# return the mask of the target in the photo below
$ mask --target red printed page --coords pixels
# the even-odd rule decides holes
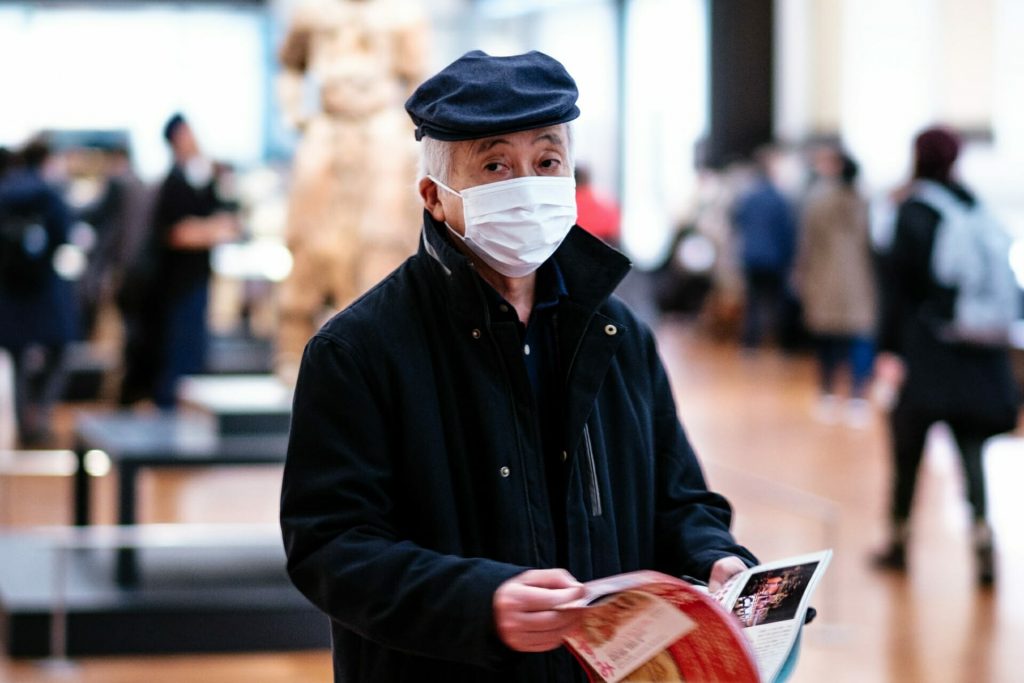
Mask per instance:
[[[675,578],[655,572],[635,572],[587,584],[588,597],[562,607],[566,609],[584,609],[580,627],[568,640],[567,644],[587,671],[592,681],[693,681],[741,683],[758,683],[760,679],[746,640],[734,618],[704,593]]]

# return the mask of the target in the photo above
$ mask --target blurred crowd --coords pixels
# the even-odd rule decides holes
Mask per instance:
[[[962,140],[953,130],[938,125],[920,132],[912,142],[913,165],[910,177],[873,208],[858,184],[858,164],[849,151],[836,142],[817,143],[798,153],[769,146],[721,171],[704,171],[702,197],[695,218],[679,230],[673,249],[657,276],[657,296],[663,309],[688,313],[718,336],[733,339],[750,353],[768,345],[787,353],[810,351],[817,361],[819,391],[813,414],[819,421],[861,429],[869,425],[873,398],[887,414],[892,465],[889,543],[871,559],[879,570],[906,571],[913,497],[929,428],[941,421],[950,427],[962,463],[970,512],[978,584],[988,587],[995,582],[994,539],[988,520],[983,450],[987,438],[1017,427],[1020,393],[1009,351],[1014,323],[1021,317],[1021,290],[1010,262],[1011,236],[957,172]]]
[[[819,141],[798,150],[772,146],[759,147],[749,158],[738,160],[721,169],[702,168],[696,211],[678,230],[672,248],[656,274],[656,295],[662,311],[694,316],[703,327],[719,339],[736,342],[749,352],[770,346],[786,353],[812,351],[818,357],[820,372],[820,400],[816,408],[817,418],[830,422],[845,420],[853,426],[867,426],[867,395],[874,368],[876,334],[879,322],[880,246],[872,241],[869,200],[858,184],[858,163],[839,143]]]
[[[156,185],[144,183],[134,172],[128,147],[119,140],[77,141],[62,147],[58,137],[40,134],[18,150],[0,150],[0,350],[12,384],[0,390],[13,396],[15,435],[5,435],[3,441],[28,446],[49,445],[53,439],[52,410],[56,401],[77,391],[69,385],[90,359],[99,362],[99,349],[113,347],[114,359],[105,366],[115,385],[105,389],[108,397],[126,406],[144,400],[165,408],[173,405],[176,378],[204,371],[205,362],[211,247],[240,236],[233,205],[219,192],[230,170],[205,158],[186,120],[177,114],[167,122],[164,135],[174,160],[166,177]],[[99,372],[84,398],[99,398],[110,378]]]
[[[986,438],[1016,425],[1017,391],[1007,350],[1007,326],[1019,317],[1020,291],[1008,267],[1006,235],[955,172],[961,141],[953,131],[938,127],[924,131],[913,141],[914,167],[905,184],[885,198],[886,210],[874,211],[859,184],[857,159],[836,141],[817,142],[797,151],[768,146],[722,169],[702,169],[696,212],[678,230],[664,262],[652,273],[654,300],[662,313],[692,315],[699,328],[752,354],[769,347],[788,353],[812,353],[817,362],[819,391],[812,415],[823,423],[867,427],[874,400],[889,412],[894,469],[891,541],[876,560],[880,568],[904,569],[911,502],[927,429],[938,420],[950,424],[963,458],[974,522],[980,581],[992,582],[992,537],[987,524],[981,449]],[[237,202],[231,200],[232,170],[205,157],[187,119],[176,113],[162,131],[174,161],[159,184],[144,184],[134,173],[127,145],[112,143],[54,151],[42,135],[16,151],[0,150],[0,361],[10,372],[17,439],[7,434],[4,441],[29,446],[52,443],[52,407],[67,391],[76,345],[103,343],[114,348],[104,397],[129,407],[140,402],[171,409],[178,378],[207,371],[212,249],[243,237]],[[618,205],[591,186],[587,167],[577,168],[578,222],[614,246],[621,244]],[[83,193],[71,180],[87,176],[94,180],[92,192]],[[964,332],[979,315],[988,328]]]

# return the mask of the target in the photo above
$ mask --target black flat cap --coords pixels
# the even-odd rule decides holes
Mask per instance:
[[[560,62],[536,50],[520,55],[497,57],[476,50],[467,53],[421,84],[406,102],[405,106],[416,127],[416,140],[426,137],[449,141],[475,139],[564,123],[577,118],[580,112],[576,104],[578,92],[575,82]]]

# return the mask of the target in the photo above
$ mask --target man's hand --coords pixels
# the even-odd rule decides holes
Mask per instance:
[[[529,570],[509,579],[499,586],[492,597],[496,626],[500,638],[511,649],[523,652],[543,652],[557,648],[565,635],[575,627],[579,616],[574,612],[555,611],[553,607],[582,597],[584,593],[581,583],[563,569],[548,569],[544,570]]]
[[[210,241],[215,245],[236,240],[241,236],[241,227],[236,216],[228,212],[218,212],[207,219],[210,232]]]
[[[172,248],[182,250],[191,250],[208,249],[214,246],[237,239],[241,232],[240,225],[234,216],[226,212],[219,212],[208,217],[186,217],[173,226],[168,238],[168,243]]]
[[[708,584],[709,592],[714,593],[718,591],[731,577],[747,569],[747,565],[739,558],[735,556],[729,556],[720,559],[713,564]]]

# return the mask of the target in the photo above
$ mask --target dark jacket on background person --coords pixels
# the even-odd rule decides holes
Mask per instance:
[[[211,272],[210,249],[176,249],[169,245],[170,235],[177,224],[190,217],[206,218],[227,207],[217,195],[214,177],[199,187],[190,184],[183,169],[179,164],[175,164],[160,186],[155,199],[153,222],[153,236],[157,255],[156,264],[160,279],[159,287],[172,297],[182,294],[195,286],[208,282]]]
[[[500,583],[528,569],[563,566],[581,581],[643,568],[707,578],[714,561],[731,554],[755,561],[728,533],[732,510],[722,497],[708,491],[698,462],[679,423],[669,383],[650,332],[611,292],[630,267],[625,258],[576,226],[554,256],[569,294],[559,301],[556,320],[559,364],[563,369],[562,458],[566,465],[564,536],[551,512],[535,404],[525,365],[517,321],[493,319],[483,281],[444,235],[445,228],[427,216],[419,252],[362,298],[328,322],[307,345],[296,390],[281,509],[289,572],[301,592],[331,617],[336,681],[559,681],[585,678],[563,647],[543,655],[513,652],[498,639],[491,600]]]
[[[80,212],[79,218],[94,227],[96,234],[96,244],[90,255],[88,266],[79,283],[83,327],[87,337],[94,326],[101,307],[113,297],[120,301],[140,295],[138,291],[130,291],[139,287],[138,275],[136,270],[136,281],[124,281],[127,269],[143,269],[148,266],[141,258],[142,247],[150,227],[155,189],[142,182],[132,171],[109,176],[103,193],[95,203]]]
[[[26,169],[11,171],[0,183],[0,221],[5,212],[31,211],[43,218],[47,243],[46,253],[47,273],[39,286],[23,291],[19,288],[5,287],[0,278],[0,347],[18,351],[31,343],[54,347],[73,341],[77,336],[77,317],[72,284],[59,276],[52,266],[52,257],[57,247],[66,241],[72,221],[70,211],[56,191],[50,187],[38,172]]]
[[[224,206],[216,194],[213,181],[200,187],[191,187],[180,165],[175,164],[156,190],[140,197],[150,212],[149,223],[135,234],[125,234],[118,258],[124,259],[124,272],[117,293],[118,304],[126,317],[145,320],[143,336],[148,340],[144,356],[155,359],[162,354],[161,341],[166,334],[162,318],[173,300],[194,287],[206,283],[211,273],[209,249],[173,249],[168,244],[171,232],[179,222],[190,217],[208,218]]]
[[[953,318],[956,290],[937,283],[931,268],[932,253],[940,215],[936,209],[912,197],[899,206],[893,243],[884,259],[882,287],[884,306],[879,342],[882,349],[903,357],[907,373],[896,409],[925,418],[949,421],[977,433],[994,434],[1013,429],[1017,421],[1018,398],[1007,349],[950,342],[941,338],[940,331]],[[973,206],[976,200],[967,190],[957,184],[947,184],[948,188],[966,205]]]
[[[762,178],[746,193],[739,198],[733,212],[734,223],[741,236],[741,260],[743,269],[784,273],[791,267],[796,252],[796,216],[787,199],[769,180]]]

